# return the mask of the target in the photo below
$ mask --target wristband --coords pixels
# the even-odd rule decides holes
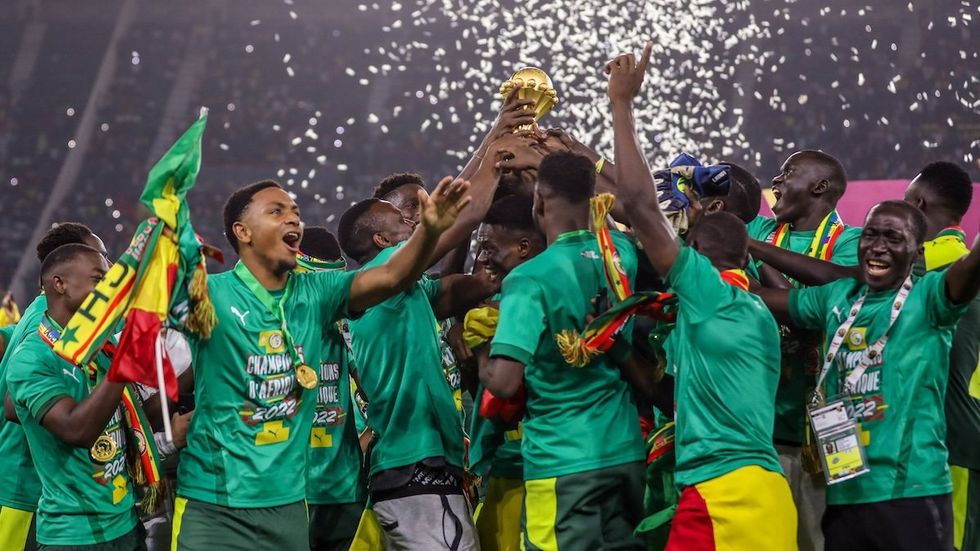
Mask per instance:
[[[595,164],[595,171],[596,175],[600,175],[605,164],[605,159],[601,157],[600,158]]]

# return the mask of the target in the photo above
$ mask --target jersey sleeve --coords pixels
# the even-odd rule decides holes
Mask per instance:
[[[710,317],[723,305],[731,301],[734,289],[722,280],[719,272],[706,257],[687,246],[681,246],[678,256],[667,276],[667,282],[671,290],[675,292],[679,301],[679,308],[692,323],[697,323]]]
[[[834,296],[831,287],[835,284],[831,283],[826,285],[813,287],[790,289],[789,294],[789,312],[791,317],[798,326],[809,329],[818,330],[825,330],[826,311],[829,306],[826,302],[827,297]]]
[[[545,306],[542,301],[541,290],[534,280],[520,273],[511,273],[503,281],[499,320],[496,332],[491,345],[490,356],[505,356],[525,364],[529,363],[546,328]]]
[[[774,219],[759,215],[754,219],[746,224],[747,233],[750,239],[762,241],[766,241],[771,233],[776,229],[777,225]]]
[[[305,288],[309,290],[309,294],[319,306],[319,310],[323,315],[322,323],[331,323],[348,316],[348,308],[352,283],[358,272],[326,271],[303,274]]]
[[[18,348],[7,367],[7,379],[9,391],[16,406],[24,409],[40,424],[41,420],[55,402],[62,398],[71,396],[71,390],[66,384],[61,369],[77,369],[52,354],[38,353],[37,348],[28,344]],[[82,377],[82,373],[78,371],[77,376]]]
[[[862,227],[847,227],[840,235],[833,247],[830,261],[836,264],[844,266],[853,266],[858,264],[858,245],[862,231]]]
[[[417,283],[431,304],[438,300],[440,294],[442,289],[442,284],[440,279],[436,279],[424,274],[423,274]]]
[[[937,328],[948,328],[956,325],[970,304],[956,305],[948,298],[946,291],[946,278],[948,270],[940,272],[930,272],[915,284],[926,287],[927,314],[931,325]]]

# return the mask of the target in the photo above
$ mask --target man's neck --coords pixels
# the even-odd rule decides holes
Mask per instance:
[[[548,245],[554,243],[560,235],[569,232],[589,229],[589,212],[587,208],[583,210],[579,208],[570,207],[566,209],[555,209],[560,214],[551,215],[545,220],[544,229]]]
[[[927,216],[927,234],[926,241],[935,239],[939,232],[951,226],[958,226],[961,221],[953,219],[953,217],[938,213],[936,214]]]
[[[825,205],[821,203],[814,208],[808,213],[791,223],[793,231],[815,231],[820,225],[823,220],[833,211],[835,207],[829,205]]]
[[[240,256],[242,262],[257,281],[266,289],[270,291],[275,291],[284,288],[288,280],[289,272],[282,273],[278,273],[250,254],[247,253]]]
[[[66,327],[74,312],[70,312],[60,301],[52,301],[49,297],[47,312],[48,317],[62,328]]]

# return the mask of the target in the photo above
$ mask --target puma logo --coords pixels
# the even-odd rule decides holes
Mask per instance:
[[[246,311],[243,313],[238,310],[237,307],[232,306],[230,309],[232,313],[238,317],[240,321],[243,326],[245,325],[245,318],[251,311]]]
[[[76,383],[79,382],[75,370],[71,370],[65,369],[63,367],[63,373],[71,377]]]
[[[838,321],[838,322],[842,322],[841,315],[841,313],[838,306],[834,305],[832,312],[836,317]]]

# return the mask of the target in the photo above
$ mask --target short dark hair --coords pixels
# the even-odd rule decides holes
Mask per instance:
[[[881,208],[899,210],[904,212],[910,224],[912,233],[917,245],[923,244],[927,235],[927,227],[928,223],[925,214],[917,207],[901,200],[889,200],[878,203],[870,209],[868,215]]]
[[[573,204],[578,204],[589,201],[595,192],[595,168],[592,162],[585,156],[567,151],[557,151],[549,154],[543,158],[538,168],[538,185],[546,188],[554,194]]]
[[[384,178],[374,189],[372,195],[373,198],[382,199],[396,189],[405,185],[417,185],[424,189],[424,182],[420,175],[416,173],[394,173]]]
[[[350,258],[361,264],[373,248],[373,238],[376,221],[371,213],[371,209],[382,201],[377,198],[368,198],[355,204],[345,211],[341,217],[338,226],[338,239],[343,252]]]
[[[305,254],[323,260],[337,260],[343,257],[338,240],[327,228],[320,226],[309,226],[304,228],[302,239],[300,245],[300,250]]]
[[[238,189],[229,196],[224,205],[223,212],[223,220],[225,237],[236,253],[239,251],[239,242],[233,231],[233,225],[240,220],[242,215],[250,203],[254,195],[265,189],[273,187],[282,189],[279,184],[272,180],[263,180],[245,186]]]
[[[798,152],[811,158],[824,167],[828,172],[828,180],[831,185],[831,189],[835,200],[839,200],[846,192],[847,184],[847,176],[844,167],[840,161],[831,155],[823,151],[819,150],[806,149]]]
[[[973,185],[970,177],[966,170],[956,163],[944,161],[937,161],[928,164],[919,172],[918,179],[926,184],[936,198],[940,200],[942,205],[961,219],[969,209],[973,196]]]
[[[484,219],[485,224],[503,227],[509,229],[525,231],[538,231],[533,216],[533,199],[520,195],[507,195],[496,200],[492,203]]]
[[[726,255],[732,255],[729,260],[736,260],[743,259],[747,253],[748,237],[745,223],[735,215],[726,211],[719,211],[702,216],[691,230],[697,234],[698,240],[706,241],[714,245]]]
[[[40,275],[42,282],[52,275],[53,272],[63,266],[73,261],[81,255],[90,253],[98,255],[101,259],[101,253],[92,247],[83,243],[68,243],[58,247],[49,253],[41,264]]]
[[[729,179],[730,183],[729,190],[726,200],[726,210],[730,212],[746,223],[750,222],[758,216],[762,198],[761,186],[758,179],[750,172],[742,166],[729,162],[723,162],[729,169]]]
[[[39,242],[36,247],[36,252],[38,260],[43,263],[48,255],[63,245],[75,243],[78,244],[84,244],[87,238],[94,235],[91,229],[81,223],[71,222],[64,222],[57,224],[47,231]]]

